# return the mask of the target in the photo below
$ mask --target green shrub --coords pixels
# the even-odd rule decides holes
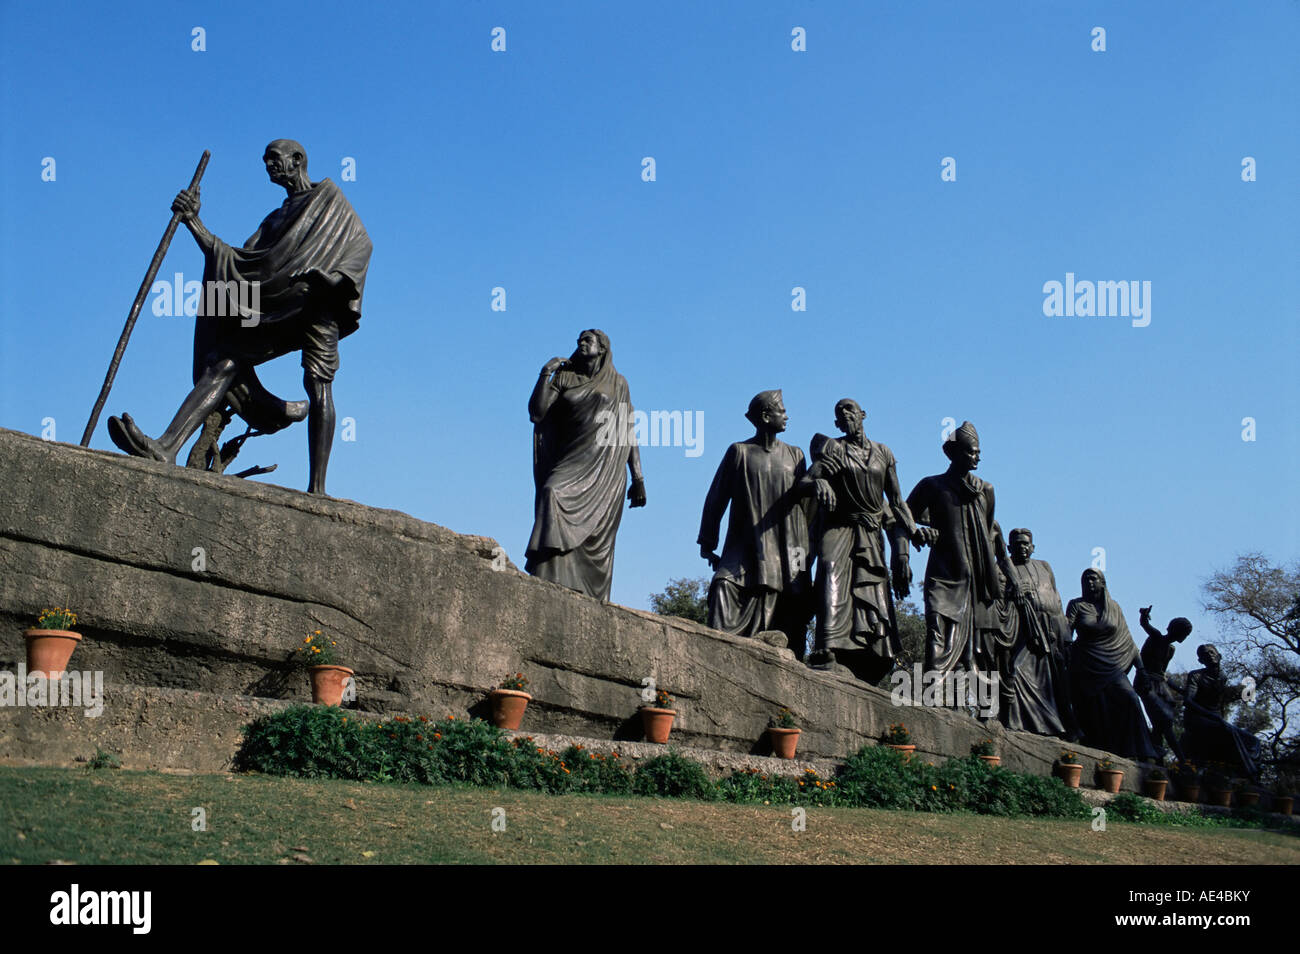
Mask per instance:
[[[334,707],[300,705],[258,719],[245,728],[243,741],[232,762],[236,770],[305,778],[363,778],[361,740],[354,727],[349,727],[346,714]]]
[[[633,786],[633,776],[616,753],[608,755],[586,751],[581,745],[571,745],[559,756],[571,772],[567,777],[567,791],[614,795],[631,794]]]
[[[921,793],[920,810],[936,812],[973,811],[987,814],[1003,814],[995,794],[996,778],[1004,773],[995,773],[984,761],[975,756],[967,758],[953,758],[939,766],[924,764],[916,767]]]
[[[802,777],[770,776],[755,769],[741,769],[720,780],[715,787],[718,797],[724,801],[742,803],[787,804],[826,806],[841,804],[840,790],[836,781],[824,779],[812,769],[806,770]]]
[[[903,753],[886,746],[863,746],[842,765],[835,779],[843,800],[848,804],[863,807],[902,810],[918,810],[923,800],[921,780],[917,766],[906,760]]]
[[[239,770],[296,777],[508,787],[554,793],[627,794],[776,805],[841,806],[937,812],[965,811],[998,816],[1088,817],[1089,811],[1079,792],[1057,779],[994,769],[977,757],[953,758],[936,767],[884,746],[866,745],[842,764],[834,779],[824,779],[810,769],[797,779],[746,769],[713,783],[701,765],[673,750],[642,763],[633,773],[616,754],[606,756],[573,744],[560,753],[538,746],[530,736],[513,738],[483,720],[396,717],[379,721],[360,719],[337,707],[301,705],[259,718],[249,725],[233,764]],[[1107,807],[1118,819],[1163,824],[1201,826],[1229,824],[1225,818],[1163,813],[1131,793],[1121,793]],[[1263,828],[1265,818],[1256,810],[1233,824]],[[92,764],[108,764],[98,756]]]
[[[866,746],[843,764],[838,777],[840,803],[875,808],[940,812],[968,811],[988,815],[1015,816],[1087,817],[1088,810],[1077,790],[1069,788],[1056,779],[996,770],[976,756],[950,759],[939,767],[906,758],[895,750],[877,746]]]
[[[1083,818],[1090,816],[1090,809],[1078,790],[1065,785],[1060,779],[1049,777],[1007,772],[995,772],[986,808],[976,807],[971,809],[982,813],[1027,816]]]
[[[632,793],[641,795],[678,798],[683,797],[711,800],[716,794],[716,789],[700,764],[672,750],[665,754],[649,759],[637,767],[632,782]]]
[[[121,763],[117,756],[101,747],[97,747],[96,754],[87,761],[87,768],[96,770],[103,769],[121,769]]]
[[[1112,814],[1123,820],[1135,822],[1158,822],[1162,820],[1165,813],[1157,809],[1144,799],[1131,792],[1120,792],[1105,806],[1108,816]]]

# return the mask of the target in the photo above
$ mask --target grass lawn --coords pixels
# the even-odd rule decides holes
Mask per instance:
[[[1300,864],[1300,837],[1273,832],[1139,825],[1110,820],[1104,832],[1093,831],[1090,820],[1034,820],[837,808],[808,808],[805,831],[792,831],[792,808],[616,797],[554,796],[525,791],[370,784],[222,774],[185,776],[131,771],[0,767],[0,864],[40,864],[54,861],[119,864],[194,863],[206,860],[227,864],[594,863],[837,863]],[[193,831],[194,808],[206,811],[206,831]],[[505,831],[493,831],[493,809],[504,809]]]

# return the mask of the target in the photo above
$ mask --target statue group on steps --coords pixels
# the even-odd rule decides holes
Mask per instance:
[[[707,493],[697,543],[714,572],[708,594],[708,625],[747,638],[769,630],[782,631],[795,655],[802,659],[808,622],[815,617],[809,667],[823,669],[839,664],[864,682],[877,683],[894,668],[901,649],[895,602],[909,596],[912,579],[908,548],[930,548],[924,580],[925,668],[940,684],[965,672],[997,682],[997,717],[1007,728],[1077,740],[1130,758],[1157,759],[1162,741],[1178,756],[1225,762],[1257,775],[1259,741],[1222,718],[1230,694],[1212,645],[1197,652],[1206,667],[1188,675],[1181,747],[1173,729],[1177,704],[1165,671],[1174,649],[1192,630],[1181,617],[1162,635],[1149,624],[1149,606],[1141,615],[1148,638],[1140,652],[1100,570],[1088,569],[1081,577],[1081,595],[1064,608],[1051,565],[1036,558],[1032,531],[1016,527],[1005,540],[995,514],[994,487],[974,474],[980,461],[979,436],[967,421],[942,445],[950,466],[941,474],[923,478],[903,500],[894,456],[887,446],[865,437],[862,406],[847,397],[834,406],[838,439],[816,434],[810,444],[811,468],[800,449],[778,440],[789,422],[780,390],[756,394],[745,415],[756,431],[751,439],[728,446]],[[730,511],[721,553],[716,553],[723,513]],[[1136,667],[1137,686],[1127,676]]]
[[[789,423],[780,390],[757,393],[745,413],[755,436],[728,446],[706,495],[697,543],[714,573],[708,592],[708,625],[741,637],[779,630],[801,660],[810,621],[816,618],[807,665],[818,670],[841,666],[866,683],[878,682],[895,668],[901,649],[895,600],[907,599],[913,582],[908,548],[930,548],[924,577],[925,669],[941,683],[966,673],[997,680],[999,719],[1009,728],[1076,739],[1128,757],[1153,759],[1163,743],[1178,757],[1233,763],[1256,775],[1259,741],[1222,718],[1230,693],[1215,647],[1202,646],[1183,693],[1184,731],[1180,740],[1173,729],[1178,704],[1165,668],[1192,625],[1178,617],[1163,634],[1150,625],[1150,606],[1140,613],[1147,640],[1139,650],[1100,570],[1083,572],[1080,595],[1063,610],[1052,567],[1035,558],[1032,532],[1017,527],[1006,541],[995,515],[994,488],[974,474],[981,459],[978,433],[967,421],[942,446],[950,464],[943,473],[921,479],[904,500],[892,451],[866,436],[861,404],[845,397],[833,409],[839,437],[813,436],[809,467],[801,449],[778,439]],[[171,204],[204,253],[204,288],[194,339],[193,388],[159,438],[150,438],[127,413],[108,420],[112,441],[131,455],[173,462],[188,439],[204,428],[188,464],[220,472],[247,437],[308,419],[310,492],[323,494],[334,424],[331,384],[339,366],[338,341],[357,329],[372,244],[337,185],[308,179],[305,149],[283,138],[267,145],[263,158],[268,177],[288,195],[240,248],[221,243],[200,221],[197,181]],[[605,601],[610,594],[615,543],[625,498],[634,509],[647,502],[628,384],[615,368],[609,336],[589,328],[568,359],[557,357],[544,364],[528,401],[534,436],[535,522],[525,555],[527,572]],[[269,393],[257,379],[256,365],[300,350],[307,401],[284,401]],[[216,438],[235,414],[249,425],[245,435],[218,448]],[[729,511],[727,530],[718,554],[721,517]],[[250,309],[242,286],[259,290]]]

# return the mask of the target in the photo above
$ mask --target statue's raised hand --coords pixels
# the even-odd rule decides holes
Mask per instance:
[[[201,205],[197,190],[193,193],[183,189],[172,202],[171,209],[174,213],[179,213],[183,220],[190,221],[198,217],[199,210]]]
[[[567,363],[567,359],[560,357],[554,357],[544,365],[541,374],[548,377],[564,367]]]

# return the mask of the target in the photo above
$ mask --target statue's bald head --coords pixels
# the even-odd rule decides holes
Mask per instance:
[[[278,139],[271,142],[265,149],[263,158],[267,173],[272,182],[285,188],[290,195],[311,188],[311,183],[307,173],[307,159],[304,148],[297,141],[288,139]]]
[[[284,158],[292,157],[301,167],[306,168],[307,160],[304,147],[295,140],[287,139],[277,139],[269,143],[264,152],[264,160],[274,155]]]

